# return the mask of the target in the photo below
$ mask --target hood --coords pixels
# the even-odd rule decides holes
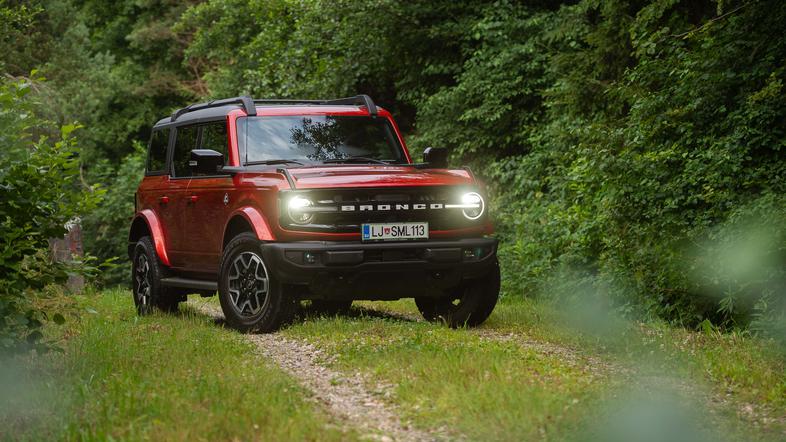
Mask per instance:
[[[297,189],[323,188],[362,187],[401,187],[455,185],[470,185],[475,184],[474,178],[468,170],[462,169],[419,169],[409,166],[357,165],[343,165],[341,166],[321,166],[294,168],[288,169]]]

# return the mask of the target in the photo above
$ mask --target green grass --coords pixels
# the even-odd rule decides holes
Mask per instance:
[[[726,333],[693,331],[659,322],[626,324],[618,329],[618,335],[600,337],[578,331],[569,324],[571,318],[560,313],[557,306],[537,299],[525,299],[513,301],[506,300],[498,304],[493,314],[480,328],[501,333],[511,333],[520,338],[550,343],[570,348],[584,355],[591,355],[606,361],[636,366],[643,361],[652,362],[702,383],[706,383],[719,394],[732,393],[738,401],[762,404],[780,411],[786,418],[786,357],[774,341],[757,338],[747,333],[735,332]],[[393,302],[367,302],[358,304],[368,308],[415,316],[419,312],[411,299]]]
[[[418,316],[413,302],[360,303],[355,315],[329,318],[306,317],[283,331],[285,336],[310,342],[325,350],[335,370],[366,373],[373,389],[388,384],[394,393],[389,399],[407,420],[424,429],[446,428],[452,435],[474,440],[556,440],[629,438],[636,432],[659,434],[662,428],[676,428],[685,439],[722,435],[733,440],[781,440],[786,433],[786,375],[783,356],[772,343],[740,333],[695,332],[658,323],[626,324],[612,328],[614,336],[601,336],[576,328],[559,307],[544,301],[530,300],[501,302],[490,319],[477,330],[452,330],[439,325],[385,317],[368,309]],[[359,436],[353,432],[343,433],[292,379],[254,351],[241,335],[214,324],[210,319],[182,307],[181,314],[137,318],[126,291],[109,291],[104,294],[77,297],[81,320],[48,328],[48,335],[62,339],[64,352],[15,359],[14,370],[0,370],[0,426],[0,439],[251,440],[353,440]],[[739,412],[754,404],[754,413]]]
[[[577,428],[592,403],[596,401],[608,380],[585,373],[581,367],[568,365],[559,359],[522,348],[513,343],[485,341],[476,336],[434,325],[376,318],[311,319],[284,331],[289,336],[310,341],[338,356],[338,369],[359,370],[372,374],[375,379],[395,385],[396,401],[408,418],[421,427],[434,428],[445,426],[467,436],[472,440],[526,440],[554,434],[564,434]]]
[[[634,397],[635,408],[655,397],[673,395],[683,409],[695,411],[693,424],[713,436],[720,434],[739,440],[778,440],[786,432],[783,358],[772,343],[736,334],[704,334],[658,324],[626,324],[614,338],[604,338],[578,331],[565,323],[566,317],[548,302],[529,300],[501,303],[479,331],[450,330],[438,325],[369,317],[313,319],[288,329],[285,334],[310,341],[336,355],[339,369],[359,369],[373,375],[376,381],[396,385],[395,401],[421,427],[449,426],[474,439],[494,440],[541,439],[573,439],[592,426],[596,419],[610,419],[632,405],[618,402],[620,397]],[[412,300],[357,304],[365,308],[409,315],[418,315]],[[512,340],[533,344],[529,346],[481,339],[483,330],[512,336]],[[737,415],[749,402],[756,406],[753,416]],[[566,349],[571,355],[549,354],[551,347]],[[639,410],[651,414],[658,410]]]
[[[342,434],[314,404],[305,400],[306,393],[287,376],[260,356],[235,332],[218,327],[205,317],[187,312],[176,316],[157,315],[144,318],[137,317],[126,291],[110,291],[102,295],[78,298],[83,312],[82,321],[58,332],[66,336],[64,353],[20,360],[28,381],[20,395],[4,398],[6,415],[0,417],[0,435],[17,439],[44,440],[50,439],[127,440],[339,440],[356,439],[354,433]]]

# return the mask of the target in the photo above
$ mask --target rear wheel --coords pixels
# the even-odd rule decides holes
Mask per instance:
[[[473,280],[450,292],[447,296],[439,298],[421,297],[415,298],[416,305],[424,318],[430,321],[443,322],[454,328],[465,326],[477,326],[486,320],[493,310],[497,302],[500,288],[500,274],[498,264],[495,260],[493,270],[483,277]]]
[[[169,292],[167,288],[162,286],[161,282],[166,270],[159,260],[154,246],[150,237],[146,236],[139,239],[135,247],[132,265],[132,285],[134,302],[139,315],[146,315],[152,313],[155,308],[168,312],[176,312],[182,296]]]
[[[251,331],[272,332],[291,320],[295,310],[295,300],[285,294],[279,284],[275,282],[263,259],[259,241],[254,234],[244,233],[232,239],[225,249],[220,265],[219,288],[219,298],[224,315],[230,326],[244,332]]]

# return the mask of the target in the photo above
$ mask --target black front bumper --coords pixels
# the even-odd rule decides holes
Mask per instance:
[[[446,291],[457,287],[465,281],[482,277],[488,274],[496,264],[497,240],[492,237],[434,241],[385,243],[338,242],[316,242],[263,243],[261,247],[264,258],[273,277],[302,299],[349,299],[386,300],[418,296],[443,296]]]

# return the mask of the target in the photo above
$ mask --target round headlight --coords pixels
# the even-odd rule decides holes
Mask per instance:
[[[305,210],[314,204],[309,199],[298,196],[295,196],[288,201],[288,213],[291,220],[298,224],[308,224],[313,218],[313,213]]]
[[[476,220],[482,216],[485,207],[484,201],[480,194],[474,192],[470,192],[463,195],[461,201],[463,215],[470,220]]]

